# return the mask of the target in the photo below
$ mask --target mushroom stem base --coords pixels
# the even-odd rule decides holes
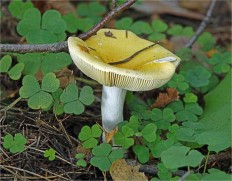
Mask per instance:
[[[103,86],[102,93],[102,101],[101,105],[102,123],[103,127],[107,133],[114,129],[117,125],[119,123],[123,121],[123,107],[126,94],[127,90],[121,88],[115,87],[113,87]]]

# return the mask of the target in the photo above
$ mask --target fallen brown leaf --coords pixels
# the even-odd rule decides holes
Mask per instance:
[[[124,181],[122,180],[129,181],[137,181],[139,180],[146,181],[148,180],[144,173],[140,172],[139,171],[139,165],[137,166],[131,166],[126,163],[125,159],[120,159],[116,161],[111,165],[110,171],[111,177],[112,177],[114,181]]]
[[[167,93],[159,93],[159,95],[154,104],[151,105],[152,110],[154,108],[161,108],[165,106],[173,101],[178,99],[179,97],[178,91],[176,89],[172,88],[168,88],[166,89]]]

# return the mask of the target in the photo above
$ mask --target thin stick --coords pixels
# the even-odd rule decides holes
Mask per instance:
[[[68,46],[67,41],[63,42],[50,44],[0,44],[0,52],[20,53],[24,53],[41,52],[48,52],[52,53],[63,52],[68,52]],[[91,28],[91,29],[84,33],[79,35],[78,37],[84,40],[85,40],[92,36],[93,35],[107,23],[112,19],[122,12],[129,8],[136,0],[127,0],[125,3],[118,7],[113,9],[98,23]]]
[[[207,11],[206,15],[202,21],[195,34],[185,46],[186,47],[191,48],[194,43],[195,43],[198,38],[202,33],[206,27],[212,14],[214,8],[216,3],[216,0],[211,0],[211,3]]]
[[[0,165],[1,168],[5,169],[6,168],[10,168],[14,170],[18,170],[24,172],[26,172],[32,175],[34,175],[38,177],[43,179],[51,181],[49,180],[51,179],[48,179],[45,177],[41,175],[31,172],[30,171],[15,167],[7,165]]]

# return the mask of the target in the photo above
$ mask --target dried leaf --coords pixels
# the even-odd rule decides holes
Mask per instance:
[[[116,128],[110,131],[111,132],[106,132],[105,135],[106,143],[109,143],[112,139],[114,135],[118,132],[118,127],[116,127]]]
[[[134,181],[142,180],[144,181],[148,180],[144,173],[137,171],[139,170],[139,166],[131,166],[126,163],[125,159],[120,159],[116,161],[111,165],[110,171],[111,177],[112,177],[114,181],[123,181],[121,180]]]
[[[166,89],[167,93],[160,93],[154,104],[150,107],[153,108],[161,108],[165,106],[173,101],[178,99],[179,98],[178,91],[176,89],[172,88],[168,88]]]

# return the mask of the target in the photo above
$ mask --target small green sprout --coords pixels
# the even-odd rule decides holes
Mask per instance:
[[[49,160],[52,161],[54,160],[56,156],[55,155],[56,151],[52,148],[48,148],[50,149],[45,150],[44,155],[44,157],[48,157]]]
[[[84,161],[85,154],[83,153],[79,153],[75,155],[75,158],[78,159],[76,163],[76,166],[85,167],[87,166],[87,164],[85,160]]]

